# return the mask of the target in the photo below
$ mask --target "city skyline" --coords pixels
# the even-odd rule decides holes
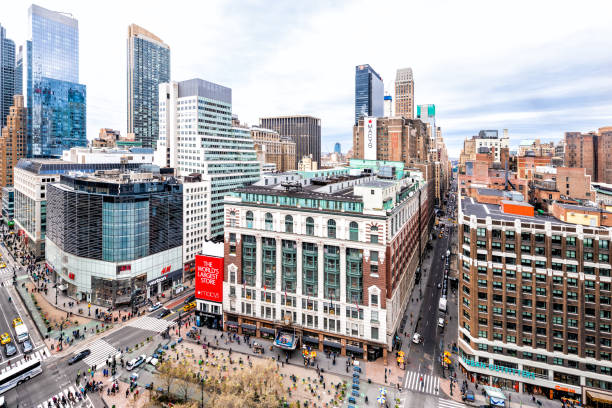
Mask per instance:
[[[561,139],[565,131],[589,131],[605,125],[612,103],[612,80],[607,76],[612,57],[598,51],[608,48],[611,28],[604,23],[610,7],[601,1],[593,7],[574,10],[567,3],[555,3],[554,11],[546,4],[530,5],[530,15],[522,14],[523,7],[473,2],[466,4],[440,3],[435,5],[394,3],[382,8],[367,8],[364,2],[333,8],[318,2],[308,6],[280,5],[271,11],[260,2],[234,7],[209,2],[196,13],[187,13],[189,5],[143,16],[139,3],[121,4],[126,9],[117,16],[113,7],[93,6],[70,1],[38,1],[41,7],[71,13],[80,23],[80,82],[88,86],[88,133],[91,140],[101,127],[117,128],[125,135],[126,114],[125,31],[129,24],[136,23],[154,32],[173,47],[173,80],[198,76],[231,87],[235,94],[234,112],[244,121],[254,125],[261,116],[304,114],[322,118],[322,151],[332,151],[335,141],[350,146],[354,111],[354,65],[370,63],[385,80],[385,89],[392,89],[395,70],[409,65],[414,71],[416,104],[436,104],[438,122],[452,157],[457,157],[463,140],[483,128],[508,128],[513,146],[522,138]],[[5,4],[1,23],[18,48],[25,38],[28,4]],[[416,13],[436,11],[437,26],[415,20],[410,26],[387,24],[408,9]],[[388,52],[395,46],[387,39],[416,36],[426,28],[428,41],[415,41],[404,55]],[[348,21],[360,21],[366,10],[370,20],[367,39],[352,40],[363,27],[359,24],[349,25]],[[167,20],[180,17],[184,22],[178,30],[166,24]],[[228,37],[223,23],[228,19],[235,22],[232,35]],[[308,64],[308,55],[317,55],[325,64]],[[522,21],[519,32],[503,21]],[[203,11],[207,16],[207,24],[189,24],[199,20]],[[112,64],[101,63],[100,53]],[[252,19],[260,25],[246,24]]]

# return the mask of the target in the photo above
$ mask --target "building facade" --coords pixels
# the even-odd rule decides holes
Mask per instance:
[[[395,115],[410,119],[415,119],[414,112],[415,107],[414,100],[414,82],[412,68],[404,68],[402,69],[398,69],[396,73],[395,86]]]
[[[75,163],[57,159],[20,159],[14,169],[15,209],[15,224],[24,249],[38,259],[43,258],[45,253],[45,245],[47,206],[47,185],[59,181],[61,175],[73,172],[92,173],[98,170],[107,170],[123,168],[134,169],[140,167],[140,163],[130,163],[124,164],[120,163],[120,156],[117,157],[115,162],[81,163]]]
[[[201,254],[210,234],[210,224],[208,214],[212,212],[211,205],[211,193],[212,187],[210,178],[205,178],[200,174],[194,173],[187,176],[179,177],[183,184],[183,252],[184,278],[189,279],[193,278],[195,274],[195,256]]]
[[[296,169],[298,161],[303,157],[308,155],[312,155],[314,160],[320,163],[321,153],[321,119],[310,116],[297,115],[295,116],[287,116],[260,118],[260,127],[273,130],[279,133],[281,137],[288,137],[296,143],[295,164]]]
[[[199,79],[186,80],[188,81],[166,83],[159,85],[160,135],[155,154],[155,163],[161,167],[171,167],[176,169],[178,175],[187,176],[194,173],[202,175],[202,180],[210,183],[210,189],[207,193],[211,211],[205,213],[206,240],[223,234],[223,197],[235,189],[255,182],[259,179],[261,166],[257,159],[249,128],[232,127],[232,104],[231,89],[223,86]]]
[[[127,133],[135,133],[135,138],[142,143],[143,147],[155,147],[159,134],[159,84],[170,82],[170,47],[158,37],[138,25],[133,24],[128,27],[127,52],[128,57],[127,68]]]
[[[527,393],[541,394],[553,398],[580,396],[584,402],[591,391],[606,392],[609,399],[612,386],[612,332],[610,242],[612,238],[609,228],[579,225],[548,216],[536,216],[528,204],[503,201],[501,206],[461,199],[458,215],[459,269],[459,325],[458,342],[461,368],[478,382]],[[574,215],[573,220],[583,217]]]
[[[254,146],[258,159],[262,164],[269,163],[275,164],[275,169],[282,172],[296,170],[295,162],[296,156],[296,144],[290,137],[281,137],[279,133],[274,130],[256,127],[250,128],[251,137],[253,138]]]
[[[79,83],[79,38],[78,21],[70,15],[45,9],[33,4],[28,11],[28,36],[23,54],[24,61],[23,86],[29,119],[27,156],[61,156],[63,150],[76,146],[86,146],[86,86]]]
[[[182,185],[172,176],[166,178],[155,172],[126,172],[118,170],[99,171],[89,175],[62,175],[58,183],[48,185],[47,209],[48,213],[45,255],[48,268],[53,272],[55,282],[66,295],[106,307],[114,307],[121,304],[136,304],[182,283],[183,268],[182,257],[183,223],[182,219],[183,211]]]
[[[17,164],[19,159],[25,157],[26,153],[27,129],[27,111],[24,105],[23,95],[15,95],[13,105],[10,109],[10,113],[6,119],[6,125],[2,129],[0,140],[0,187],[4,187],[13,186],[13,169]]]
[[[10,112],[10,107],[13,106],[13,95],[15,95],[16,84],[15,83],[15,43],[10,39],[6,37],[6,31],[0,24],[0,129],[6,125],[6,119]]]
[[[432,218],[432,202],[421,173],[415,172],[399,180],[344,176],[314,184],[307,178],[288,190],[275,185],[245,187],[225,199],[225,262],[223,305],[225,328],[247,334],[272,338],[281,331],[294,333],[301,342],[321,351],[330,351],[371,359],[386,355],[392,349],[407,302],[415,282],[420,255],[425,247]]]
[[[369,64],[355,66],[355,124],[357,124],[360,118],[373,116],[374,117],[380,117],[384,116],[384,84],[382,79]]]

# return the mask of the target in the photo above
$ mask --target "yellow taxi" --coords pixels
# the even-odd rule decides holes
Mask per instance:
[[[1,263],[0,264],[0,269],[2,269],[6,268],[6,264],[3,262]]]
[[[19,325],[23,324],[23,322],[21,318],[18,317],[14,319],[13,318],[12,325],[13,323],[13,327],[15,327]]]
[[[9,334],[7,333],[2,333],[4,334],[0,335],[0,344],[2,344],[3,345],[11,342],[11,338]]]
[[[195,308],[196,306],[196,302],[193,302],[189,303],[183,307],[183,311],[187,312]]]

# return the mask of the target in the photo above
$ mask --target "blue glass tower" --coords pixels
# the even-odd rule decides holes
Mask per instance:
[[[357,124],[360,118],[365,116],[382,117],[384,110],[384,104],[383,100],[384,94],[384,86],[382,78],[367,64],[356,66],[355,81],[355,124]]]
[[[341,144],[338,142],[336,142],[334,148],[334,152],[338,154],[341,154]]]
[[[10,112],[10,108],[13,103],[13,96],[15,93],[15,46],[14,42],[6,37],[4,28],[0,25],[0,127],[4,127],[6,124],[6,117]]]
[[[68,14],[48,10],[33,4],[28,11],[29,24],[23,66],[25,70],[23,74],[25,98],[29,119],[27,150],[28,156],[60,156],[64,150],[77,146],[86,146],[86,86],[79,83],[79,42],[78,21]]]

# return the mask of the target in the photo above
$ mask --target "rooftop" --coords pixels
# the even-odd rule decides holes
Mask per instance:
[[[499,190],[486,188],[478,188],[477,191],[479,195],[502,197],[505,196],[505,195],[503,190]]]
[[[542,224],[546,222],[557,225],[575,225],[569,223],[563,222],[551,216],[545,215],[541,215],[536,213],[535,217],[512,214],[507,214],[502,212],[499,205],[482,203],[478,203],[472,198],[462,198],[461,203],[461,209],[463,214],[468,216],[473,215],[480,219],[484,219],[487,217],[491,217],[492,219],[506,221],[513,221],[517,219],[526,223],[538,223]],[[512,202],[513,204],[520,205],[520,202]]]
[[[361,197],[353,194],[353,188],[351,187],[335,191],[331,193],[324,193],[320,191],[321,185],[307,185],[300,188],[278,188],[278,185],[266,186],[257,186],[253,185],[232,190],[237,193],[258,194],[280,196],[310,199],[334,199],[339,201],[354,202],[360,202],[362,201]]]

